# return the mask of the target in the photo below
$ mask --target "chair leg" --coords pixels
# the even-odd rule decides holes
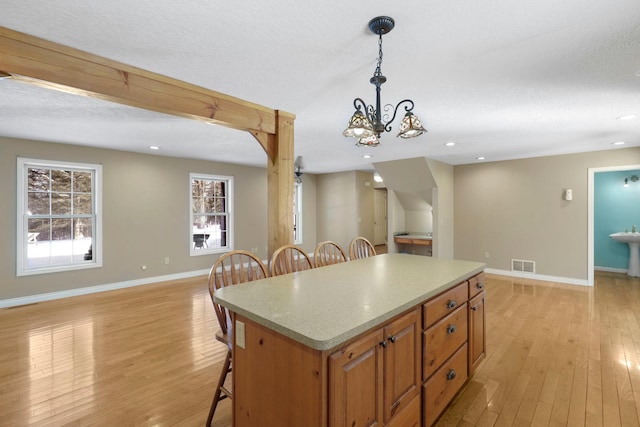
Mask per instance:
[[[222,399],[226,397],[232,397],[229,395],[221,396],[226,378],[227,375],[230,371],[231,364],[232,354],[231,350],[228,350],[225,360],[215,392],[206,424],[207,427],[211,427],[213,418],[218,402]]]

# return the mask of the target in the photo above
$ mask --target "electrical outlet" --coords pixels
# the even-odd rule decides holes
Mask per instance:
[[[484,252],[484,257],[485,259],[489,259],[490,257],[490,256],[489,252]]]
[[[146,270],[147,268],[147,266],[145,265],[141,265],[141,270]]]
[[[170,263],[170,259],[169,257],[165,257],[164,260],[165,265],[169,265]]]
[[[236,320],[235,342],[237,346],[244,349],[245,347],[245,324],[242,322]]]

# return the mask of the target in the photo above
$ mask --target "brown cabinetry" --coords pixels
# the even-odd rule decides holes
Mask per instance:
[[[469,375],[473,374],[480,362],[484,359],[486,352],[485,319],[485,292],[481,292],[470,300],[468,306],[468,334],[469,348],[468,363]]]
[[[330,426],[382,426],[394,421],[394,425],[411,425],[410,420],[420,420],[420,407],[419,400],[413,399],[420,394],[420,334],[418,310],[413,310],[378,330],[362,338],[334,353],[329,357],[329,400]],[[395,422],[396,416],[408,421],[399,424]]]
[[[446,291],[423,304],[423,377],[424,384],[422,392],[423,426],[431,426],[483,359],[485,354],[484,317],[484,274],[480,273]]]

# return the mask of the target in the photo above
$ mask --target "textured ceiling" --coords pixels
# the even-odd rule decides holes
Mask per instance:
[[[295,156],[302,155],[307,172],[330,172],[356,169],[373,170],[372,162],[424,156],[451,164],[473,163],[481,155],[489,161],[587,151],[614,149],[614,141],[626,141],[622,147],[640,147],[640,120],[620,120],[616,117],[640,112],[640,2],[636,0],[552,0],[384,1],[325,1],[291,0],[227,2],[218,1],[112,0],[108,2],[5,0],[0,8],[0,25],[280,110],[295,113]],[[153,154],[198,158],[263,166],[267,156],[248,133],[87,98],[50,91],[7,79],[0,81],[0,136],[89,145],[148,153],[150,144],[161,148]],[[380,148],[359,148],[341,134],[352,112],[355,96],[374,103],[375,89],[369,82],[377,61],[377,37],[369,32],[367,22],[380,14],[395,18],[396,28],[383,39],[384,57],[381,71],[389,79],[382,89],[383,105],[411,97],[415,103],[415,111],[429,132],[413,140],[396,139],[395,132],[383,135]],[[443,145],[454,140],[454,148]]]

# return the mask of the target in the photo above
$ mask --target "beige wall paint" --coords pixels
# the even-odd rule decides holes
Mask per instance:
[[[317,175],[316,187],[317,195],[317,212],[316,235],[318,241],[331,240],[338,243],[346,252],[351,239],[358,233],[357,214],[357,205],[355,171]]]
[[[434,178],[436,185],[432,190],[433,192],[433,256],[448,259],[454,258],[454,168],[450,165],[430,159],[426,158],[429,169]]]
[[[356,192],[358,200],[358,211],[357,215],[358,228],[357,235],[367,238],[370,242],[374,242],[374,224],[375,220],[374,209],[374,186],[373,173],[367,172],[357,171],[355,176],[356,178]]]
[[[0,227],[3,236],[0,248],[0,300],[165,275],[208,269],[215,261],[216,255],[189,257],[189,172],[195,172],[235,176],[235,249],[259,248],[259,257],[266,258],[267,230],[267,169],[188,159],[184,159],[7,138],[0,138],[0,185],[3,202],[0,207]],[[58,273],[16,277],[15,241],[16,237],[16,162],[18,156],[39,159],[103,164],[103,267],[66,273]],[[305,211],[313,212],[309,218],[304,217],[305,231],[311,240],[315,240],[315,204]],[[311,182],[304,194],[305,203],[315,198],[312,176],[306,179]],[[171,260],[169,265],[163,264],[166,256]],[[149,268],[145,271],[140,270],[143,264]]]
[[[640,147],[596,152],[456,166],[454,170],[455,186],[454,202],[455,206],[454,236],[455,258],[485,262],[490,269],[510,270],[511,258],[536,261],[536,274],[567,278],[587,280],[588,274],[588,168],[618,166],[640,163]],[[565,188],[573,188],[573,200],[569,202],[561,199]],[[489,252],[489,259],[484,258],[484,252]]]
[[[374,219],[373,193],[374,189],[373,173],[357,171],[345,172],[317,175],[317,222],[316,235],[318,241],[331,240],[337,243],[347,252],[351,240],[359,234],[373,241]]]
[[[304,174],[302,182],[302,208],[303,232],[302,237],[303,239],[300,247],[310,254],[314,251],[316,243],[316,239],[317,205],[316,200],[317,196],[316,191],[316,184],[317,180],[316,175],[308,174]]]

